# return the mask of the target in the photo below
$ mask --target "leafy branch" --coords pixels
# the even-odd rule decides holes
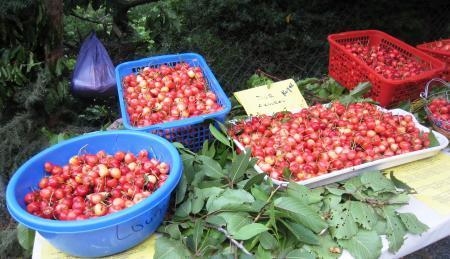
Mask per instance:
[[[164,237],[157,239],[155,257],[169,258],[222,256],[227,257],[237,257],[241,255],[255,255],[262,258],[283,257],[322,258],[338,258],[344,248],[356,258],[377,258],[381,253],[381,235],[386,235],[390,245],[390,251],[395,252],[400,248],[407,232],[419,234],[428,228],[413,215],[396,212],[396,208],[409,202],[406,190],[397,189],[395,183],[377,171],[366,173],[343,182],[312,189],[292,182],[285,188],[274,186],[270,180],[264,180],[264,175],[257,173],[253,167],[255,161],[250,158],[250,150],[237,155],[224,129],[211,127],[211,132],[217,138],[213,141],[206,141],[201,151],[196,154],[185,148],[180,144],[175,144],[181,154],[184,168],[183,178],[177,189],[170,220],[164,222],[158,230]]]

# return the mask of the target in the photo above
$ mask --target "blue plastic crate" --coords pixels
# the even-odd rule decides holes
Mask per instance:
[[[133,61],[126,62],[121,64],[116,67],[116,75],[117,87],[124,127],[128,129],[149,132],[163,137],[172,142],[179,142],[193,151],[198,151],[202,146],[204,141],[212,138],[209,129],[209,123],[205,120],[216,120],[224,123],[225,118],[231,109],[231,103],[212,72],[206,63],[203,57],[198,54],[192,53],[179,54],[156,56]],[[179,120],[175,121],[156,124],[144,127],[136,127],[131,125],[126,108],[126,104],[124,100],[122,81],[123,77],[132,73],[136,74],[145,67],[158,67],[164,64],[172,67],[183,62],[193,66],[200,67],[207,82],[208,89],[215,93],[217,97],[217,101],[224,109],[217,112]]]

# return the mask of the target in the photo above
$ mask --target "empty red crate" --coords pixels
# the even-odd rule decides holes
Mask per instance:
[[[446,68],[442,73],[441,77],[446,81],[450,81],[450,51],[439,50],[431,49],[439,43],[448,44],[450,44],[450,39],[447,39],[443,40],[421,44],[417,46],[416,47],[421,50],[430,55],[446,63]]]
[[[395,105],[404,100],[412,100],[417,99],[424,88],[426,82],[440,73],[445,69],[445,64],[439,60],[430,56],[419,50],[383,32],[375,30],[365,30],[361,31],[353,31],[329,35],[328,40],[330,45],[329,62],[329,75],[346,88],[351,89],[355,87],[358,83],[369,81],[372,86],[370,97],[379,103],[383,107]],[[354,56],[345,48],[345,44],[354,43],[354,41],[366,46],[382,46],[395,49],[407,57],[414,58],[418,60],[425,66],[429,67],[429,70],[402,80],[390,80],[377,73],[362,60]]]

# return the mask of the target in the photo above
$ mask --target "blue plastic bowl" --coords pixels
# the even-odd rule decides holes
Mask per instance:
[[[70,255],[88,257],[106,256],[118,253],[128,249],[142,242],[158,228],[166,213],[169,203],[171,193],[176,187],[181,177],[182,171],[182,165],[180,157],[176,149],[166,140],[158,136],[136,131],[123,130],[123,131],[96,132],[77,137],[53,146],[41,152],[30,159],[18,169],[9,182],[6,194],[7,206],[12,217],[29,228],[37,231],[56,248]],[[169,176],[164,185],[143,201],[127,209],[99,218],[77,221],[61,221],[45,219],[29,214],[25,209],[24,197],[32,188],[37,186],[39,181],[44,176],[43,164],[47,161],[62,165],[67,163],[68,159],[84,147],[89,154],[103,149],[110,154],[120,150],[136,153],[143,149],[149,150],[149,155],[169,164],[170,168]]]

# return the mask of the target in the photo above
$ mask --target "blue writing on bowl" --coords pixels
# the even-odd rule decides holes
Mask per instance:
[[[152,223],[154,218],[159,216],[162,212],[162,208],[159,208],[156,213],[155,215],[151,215],[146,219],[144,223],[140,223],[132,225],[128,230],[126,229],[120,229],[118,224],[116,227],[116,238],[119,240],[123,240],[128,238],[134,234],[141,231],[145,228],[145,226],[150,224]]]

